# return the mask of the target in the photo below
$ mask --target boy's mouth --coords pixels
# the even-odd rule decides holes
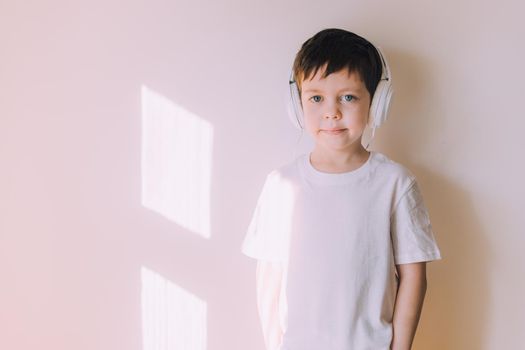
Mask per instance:
[[[347,129],[323,129],[325,130],[321,130],[324,132],[331,135],[337,135],[342,133]]]

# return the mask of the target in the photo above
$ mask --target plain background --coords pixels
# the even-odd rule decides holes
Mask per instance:
[[[389,119],[377,132],[373,148],[408,167],[417,175],[444,260],[428,264],[429,287],[414,346],[418,350],[450,350],[521,349],[525,321],[524,188],[524,46],[523,5],[518,1],[245,1],[20,1],[0,0],[0,349],[98,350],[201,349],[264,349],[255,305],[255,262],[241,254],[240,246],[266,173],[311,146],[286,119],[285,95],[291,62],[302,42],[322,28],[339,27],[354,31],[382,47],[390,63],[396,89]],[[141,198],[141,114],[144,86],[198,116],[213,130],[209,199],[210,234],[207,238],[143,205]],[[174,294],[175,284],[206,305],[203,317],[191,324],[205,325],[203,345],[184,349],[176,341],[159,339],[172,333],[171,328],[157,333],[145,330],[145,307],[145,282],[157,279],[165,292]],[[185,325],[185,320],[163,324]]]

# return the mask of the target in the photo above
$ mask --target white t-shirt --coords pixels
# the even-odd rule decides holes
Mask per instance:
[[[241,248],[245,255],[262,260],[282,262],[284,270],[279,307],[280,322],[284,335],[279,350],[389,350],[392,339],[392,322],[398,282],[395,265],[442,259],[434,237],[426,208],[414,175],[409,170],[380,153],[372,151],[367,161],[358,169],[344,173],[328,173],[319,171],[312,166],[309,153],[300,155],[293,161],[268,173]]]

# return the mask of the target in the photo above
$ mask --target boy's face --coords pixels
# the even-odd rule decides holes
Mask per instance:
[[[301,101],[304,115],[305,127],[315,140],[316,146],[321,147],[327,151],[357,151],[362,148],[361,139],[368,120],[370,101],[370,94],[357,72],[349,74],[346,68],[337,72],[332,73],[325,78],[321,78],[327,65],[319,69],[311,79],[303,80],[301,86]]]

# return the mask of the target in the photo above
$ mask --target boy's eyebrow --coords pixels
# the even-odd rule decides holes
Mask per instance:
[[[362,92],[362,89],[360,88],[352,88],[348,87],[339,90],[338,93],[345,91],[355,92],[358,93]],[[317,89],[313,88],[309,88],[302,91],[302,93],[322,92],[324,91]]]

